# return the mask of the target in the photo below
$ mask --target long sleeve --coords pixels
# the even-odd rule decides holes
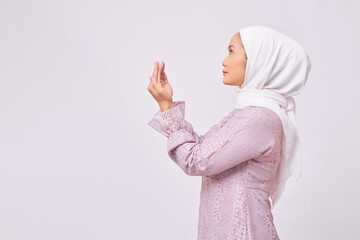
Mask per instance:
[[[215,125],[203,136],[199,136],[194,130],[191,124],[185,120],[185,101],[176,101],[171,108],[163,112],[159,110],[153,117],[148,124],[163,135],[167,137],[167,152],[170,157],[187,175],[196,176],[209,176],[220,173],[245,161],[258,158],[260,155],[270,151],[276,138],[276,134],[260,108],[250,108],[245,111],[235,110],[225,117],[222,121]]]

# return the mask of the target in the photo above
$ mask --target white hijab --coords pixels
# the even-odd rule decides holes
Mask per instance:
[[[300,178],[302,165],[300,141],[295,122],[295,101],[293,96],[298,95],[303,89],[306,82],[312,65],[309,57],[301,45],[291,38],[269,27],[261,26],[250,26],[239,30],[248,59],[247,60],[244,83],[242,85],[235,88],[237,95],[236,108],[243,108],[247,106],[262,106],[273,110],[281,119],[283,126],[281,160],[277,171],[274,185],[271,188],[271,200],[273,208],[280,197],[285,187],[285,182],[291,175],[295,175],[297,180]]]

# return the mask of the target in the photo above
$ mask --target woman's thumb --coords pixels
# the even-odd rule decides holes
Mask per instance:
[[[168,80],[167,76],[165,72],[163,72],[164,74],[164,83],[168,84],[169,83]]]

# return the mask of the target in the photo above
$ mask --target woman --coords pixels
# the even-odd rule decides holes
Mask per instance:
[[[185,120],[185,101],[172,101],[173,92],[164,70],[165,64],[156,62],[148,90],[161,107],[148,124],[167,137],[167,150],[170,157],[187,175],[202,176],[198,229],[198,240],[233,239],[262,239],[279,239],[271,210],[275,205],[285,187],[285,183],[290,175],[300,176],[301,172],[300,142],[295,123],[295,102],[293,97],[301,92],[307,80],[311,67],[309,56],[299,44],[289,37],[271,28],[263,26],[251,26],[240,30],[230,40],[229,53],[222,63],[224,67],[224,84],[236,86],[237,100],[234,109],[204,135],[200,136],[194,131],[192,125]]]

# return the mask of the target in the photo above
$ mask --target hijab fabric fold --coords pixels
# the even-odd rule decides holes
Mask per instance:
[[[247,57],[245,76],[243,84],[235,88],[237,96],[235,107],[240,109],[250,106],[260,106],[268,108],[275,112],[281,120],[283,126],[282,141],[282,152],[274,183],[271,187],[270,194],[273,209],[284,190],[287,179],[293,174],[297,180],[301,177],[302,166],[301,149],[300,140],[295,121],[296,106],[294,96],[302,92],[305,85],[312,66],[309,56],[298,42],[287,36],[269,27],[263,26],[251,26],[243,28],[239,31],[245,50]]]

